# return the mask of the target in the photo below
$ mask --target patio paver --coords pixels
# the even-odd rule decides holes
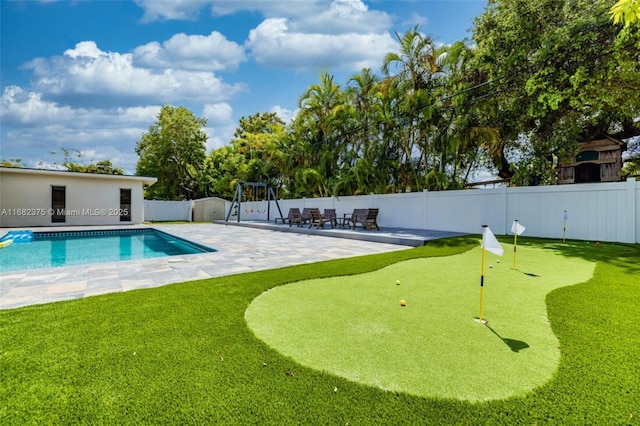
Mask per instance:
[[[193,280],[322,261],[326,260],[408,249],[408,246],[329,237],[319,235],[290,233],[220,224],[185,224],[181,225],[150,225],[150,227],[214,248],[217,252],[160,258],[48,268],[0,273],[0,309],[7,309],[62,300],[67,300],[136,289],[154,287]],[[36,231],[58,231],[84,229],[80,227],[47,227],[32,229]],[[94,227],[94,229],[117,229],[122,227]],[[0,236],[8,230],[0,229]]]

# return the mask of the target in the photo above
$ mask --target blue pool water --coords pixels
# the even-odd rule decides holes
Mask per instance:
[[[23,270],[51,267],[130,260],[210,252],[216,251],[200,245],[165,233],[154,229],[128,229],[121,230],[72,231],[64,232],[34,232],[34,240],[29,243],[15,243],[0,249],[0,272]]]

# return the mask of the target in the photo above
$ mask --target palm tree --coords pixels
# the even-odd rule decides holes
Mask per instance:
[[[425,183],[419,171],[423,168],[427,174],[430,154],[430,142],[429,133],[432,127],[434,76],[437,72],[436,59],[436,49],[431,37],[419,33],[419,26],[417,25],[412,29],[407,31],[404,35],[396,34],[399,44],[399,52],[391,52],[385,55],[382,66],[382,70],[388,80],[390,85],[397,89],[396,113],[401,117],[400,124],[403,128],[403,137],[401,149],[401,167],[405,176],[410,179],[413,190],[421,190]]]
[[[481,112],[480,105],[475,103],[474,92],[469,90],[475,83],[472,77],[469,63],[475,51],[462,40],[449,46],[444,46],[438,50],[438,55],[436,59],[438,88],[439,106],[440,110],[438,130],[434,137],[440,155],[437,165],[437,179],[433,179],[429,189],[453,189],[462,188],[466,183],[471,170],[477,165],[480,148],[494,147],[499,141],[499,136],[496,129],[481,124],[479,117]]]
[[[325,72],[320,78],[320,83],[310,86],[299,99],[300,111],[294,124],[296,135],[309,142],[311,161],[311,166],[315,168],[327,185],[335,175],[339,161],[343,154],[345,147],[340,141],[340,135],[343,134],[341,117],[345,111],[344,95],[339,85],[334,83],[334,77]]]

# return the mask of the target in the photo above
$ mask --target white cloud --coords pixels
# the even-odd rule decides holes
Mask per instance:
[[[40,93],[24,91],[21,87],[15,86],[9,86],[4,89],[1,99],[0,119],[3,125],[11,124],[24,125],[36,125],[41,123],[56,122],[67,120],[71,118],[73,114],[73,110],[69,107],[58,107],[54,103],[43,101]]]
[[[136,2],[144,11],[144,15],[141,20],[143,22],[151,22],[161,20],[194,20],[198,18],[200,10],[208,3],[204,1],[182,0],[159,1],[157,0],[136,0]]]
[[[205,104],[203,108],[203,114],[207,121],[208,125],[229,125],[232,121],[232,117],[233,109],[230,104],[224,103],[219,103],[215,104]]]
[[[169,1],[147,0],[136,0],[136,3],[144,10],[143,22],[149,22],[167,20],[196,20],[203,9],[210,8],[211,14],[215,16],[225,16],[244,11],[257,12],[267,17],[280,16],[306,16],[316,13],[327,5],[327,1],[308,0],[291,2],[292,1],[266,1],[244,0],[221,1],[209,0],[173,0]]]
[[[410,17],[402,22],[402,25],[413,28],[416,24],[423,28],[427,26],[429,22],[428,18],[416,12],[413,12]]]
[[[2,142],[2,158],[23,158],[28,166],[35,167],[38,161],[61,163],[65,159],[50,153],[54,151],[60,151],[60,148],[75,149],[83,153],[82,162],[93,162],[108,159],[116,166],[133,173],[137,159],[135,152],[135,144],[156,120],[161,106],[155,105],[134,107],[94,108],[75,108],[68,106],[62,106],[50,101],[43,100],[40,93],[26,91],[17,85],[5,88],[1,98],[0,123],[4,131]]]
[[[205,104],[203,108],[203,114],[207,121],[207,126],[204,130],[208,137],[206,147],[207,153],[229,143],[232,138],[237,126],[237,122],[233,118],[233,108],[228,103],[219,103],[215,104]]]
[[[229,125],[227,126],[217,127],[215,128],[211,127],[207,127],[202,130],[207,134],[208,138],[206,144],[206,149],[207,153],[228,144],[233,137],[236,127],[233,125]]]
[[[243,11],[259,12],[266,17],[289,16],[307,16],[317,13],[326,7],[327,1],[310,0],[298,1],[266,1],[244,0],[236,0],[232,1],[211,1],[211,10],[214,15],[222,16],[234,14]]]
[[[25,68],[32,70],[32,85],[38,91],[49,97],[71,103],[98,106],[113,103],[123,104],[164,102],[225,100],[244,89],[242,84],[229,85],[210,72],[185,70],[168,68],[155,72],[151,70],[134,66],[133,61],[133,54],[101,51],[93,41],[85,41],[64,52],[64,56],[57,56],[49,59],[37,58],[26,64]]]
[[[271,18],[265,20],[257,27],[250,31],[249,38],[246,44],[251,50],[252,55],[258,63],[275,68],[314,69],[330,68],[357,71],[364,67],[378,67],[385,54],[396,49],[397,44],[387,32],[378,34],[372,33],[361,34],[357,33],[350,33],[335,35],[331,35],[316,33],[295,32],[290,30],[286,18]]]
[[[22,158],[29,167],[35,167],[39,161],[61,164],[64,160],[64,156],[52,154],[52,152],[60,152],[62,148],[73,150],[79,150],[84,156],[78,161],[83,164],[88,164],[107,159],[111,161],[114,166],[123,168],[128,174],[133,174],[138,157],[135,151],[135,144],[149,127],[91,128],[78,128],[64,125],[50,125],[30,128],[20,128],[8,131],[3,137],[2,158]]]
[[[228,40],[220,33],[213,30],[209,36],[195,35],[187,35],[183,33],[173,35],[170,39],[162,43],[152,42],[135,48],[133,52],[133,66],[156,68],[175,68],[206,71],[232,70],[237,68],[241,62],[245,60],[244,48],[236,43]]]
[[[334,0],[331,4],[329,8],[324,10],[319,13],[311,14],[292,20],[291,25],[292,31],[297,32],[332,34],[348,34],[357,33],[362,34],[381,33],[386,32],[388,28],[393,24],[391,18],[387,13],[380,11],[372,11],[360,0]]]
[[[294,120],[297,115],[299,111],[299,108],[292,110],[276,105],[271,108],[271,112],[273,112],[277,114],[284,122],[288,124]]]
[[[191,19],[199,13],[201,9],[210,7],[213,15],[229,15],[243,11],[258,12],[267,18],[251,31],[245,45],[250,51],[252,58],[260,64],[275,68],[302,70],[335,69],[357,71],[364,67],[377,68],[387,52],[396,50],[397,44],[388,31],[392,24],[392,17],[384,11],[372,10],[361,0],[303,1],[202,1],[191,4],[139,0],[138,4],[145,10],[145,17],[149,19]],[[202,70],[234,69],[244,58],[244,51],[240,52],[241,48],[214,31],[208,36],[189,36],[178,34],[162,44],[154,42],[141,46],[134,51],[134,64],[152,67],[164,67],[179,63],[184,68]],[[217,45],[220,53],[215,53]]]
[[[152,124],[155,120],[161,106],[121,107],[103,109],[93,108],[74,108],[43,100],[41,94],[36,92],[28,92],[17,86],[9,86],[4,89],[0,102],[2,106],[0,113],[0,122],[3,126],[20,127],[30,127],[40,125],[63,125],[78,128],[94,125],[98,122],[104,126],[120,127],[142,123]]]

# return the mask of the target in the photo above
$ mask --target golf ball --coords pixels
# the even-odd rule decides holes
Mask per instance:
[[[489,264],[489,268],[492,268],[493,267],[492,264]]]
[[[396,285],[400,285],[401,284],[400,280],[396,280],[395,284],[396,282]]]
[[[405,300],[401,300],[400,303],[401,306],[406,306],[406,302]]]
[[[500,263],[500,260],[498,259],[497,258],[496,263]]]

